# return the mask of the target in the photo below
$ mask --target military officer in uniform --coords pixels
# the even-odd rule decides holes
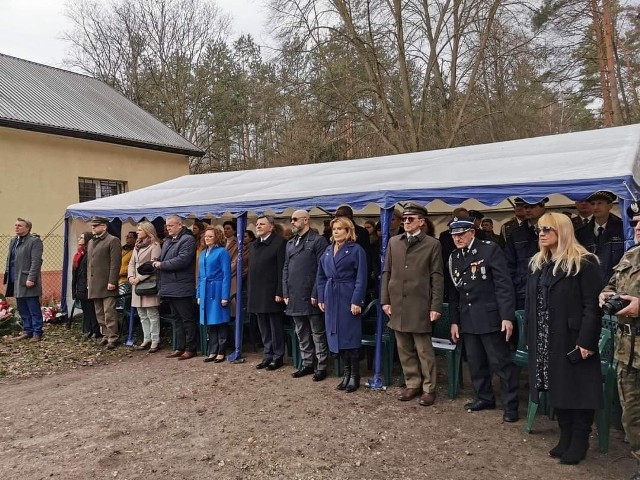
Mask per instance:
[[[494,373],[500,378],[504,412],[503,418],[504,422],[516,422],[518,418],[518,369],[512,362],[508,342],[512,334],[515,308],[514,299],[514,289],[508,272],[504,254],[498,245],[493,242],[476,239],[472,218],[457,218],[450,225],[450,231],[457,248],[449,258],[449,270],[454,287],[449,295],[452,341],[457,343],[461,335],[466,350],[471,378],[476,399],[464,406],[469,412],[495,408],[495,398],[491,380]]]
[[[595,254],[599,258],[603,284],[607,284],[613,272],[614,267],[618,264],[624,252],[624,237],[622,220],[617,216],[610,213],[613,203],[616,199],[616,195],[608,191],[597,191],[587,198],[593,207],[593,217],[586,225],[576,231],[576,239],[591,253]]]
[[[503,241],[506,242],[509,235],[512,229],[517,227],[521,225],[525,221],[526,217],[526,212],[524,207],[525,203],[521,198],[517,197],[513,202],[514,212],[514,216],[508,221],[503,224],[501,228],[501,236],[503,237]]]
[[[633,455],[639,463],[631,480],[640,480],[640,393],[637,388],[640,383],[640,206],[635,202],[627,211],[634,227],[634,239],[636,244],[625,253],[619,263],[615,266],[609,282],[600,295],[600,306],[615,293],[624,294],[622,298],[630,302],[626,307],[616,313],[619,324],[619,330],[616,336],[614,357],[618,364],[617,370],[618,388],[623,409],[622,420],[623,426],[630,443]]]

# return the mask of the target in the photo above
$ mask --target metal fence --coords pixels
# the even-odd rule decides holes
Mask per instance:
[[[62,272],[64,249],[64,237],[61,235],[49,235],[43,239],[43,258],[42,273],[43,293],[41,301],[42,305],[47,305],[52,302],[59,302],[62,288]],[[14,236],[0,235],[0,258],[3,273],[5,266],[10,244]],[[4,293],[5,287],[3,286],[0,290]]]

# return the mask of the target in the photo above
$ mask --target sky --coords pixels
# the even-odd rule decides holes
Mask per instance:
[[[63,62],[69,45],[62,38],[65,31],[71,30],[71,23],[64,15],[66,0],[0,0],[0,53],[5,54],[56,67],[64,67]],[[232,16],[233,39],[243,33],[251,33],[260,45],[268,43],[269,35],[265,29],[267,13],[263,0],[211,0],[223,11]]]

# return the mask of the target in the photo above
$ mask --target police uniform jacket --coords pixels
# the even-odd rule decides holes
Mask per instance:
[[[576,275],[567,275],[561,271],[554,275],[548,288],[547,299],[547,309],[549,313],[549,387],[550,404],[555,408],[572,409],[594,409],[601,408],[603,404],[603,395],[598,344],[601,328],[602,312],[598,306],[598,296],[601,290],[598,288],[599,270],[595,257],[589,256],[581,261],[581,271]],[[529,276],[525,313],[527,328],[527,340],[529,347],[529,379],[531,400],[538,404],[538,394],[535,377],[537,329],[537,290],[541,271],[536,271]],[[577,346],[596,352],[593,356],[576,364],[569,362],[565,355]]]
[[[319,308],[311,305],[311,298],[318,299],[317,286],[317,276],[318,262],[328,245],[326,239],[312,230],[308,230],[302,237],[294,236],[286,244],[283,273],[283,297],[288,298],[288,304],[286,310],[287,315],[294,316],[307,316],[313,314],[321,314]]]
[[[248,311],[252,313],[273,313],[282,312],[284,308],[284,302],[275,302],[275,296],[283,297],[282,280],[286,242],[284,238],[272,232],[267,239],[263,241],[259,238],[250,244],[248,280]]]
[[[515,308],[514,289],[507,269],[505,255],[496,243],[484,240],[474,239],[465,256],[460,248],[452,253],[449,260],[453,284],[453,288],[449,295],[449,309],[452,324],[460,325],[460,333],[479,334],[493,333],[501,330],[502,319],[513,321],[515,316]]]
[[[508,237],[513,229],[518,227],[519,225],[520,227],[520,223],[517,218],[518,217],[514,217],[501,226],[501,235],[503,238],[504,242],[506,242]]]
[[[42,293],[42,288],[41,271],[43,251],[43,243],[39,236],[34,234],[27,234],[22,237],[15,236],[10,243],[5,272],[6,296],[19,298],[30,297],[39,297]],[[15,251],[15,258],[14,262],[15,270],[15,282],[11,282],[10,265],[11,252]],[[26,287],[27,280],[34,282],[34,287]]]
[[[576,231],[576,239],[590,252],[595,254],[600,261],[600,268],[602,276],[602,284],[606,286],[612,274],[614,266],[618,264],[624,253],[625,248],[624,243],[623,224],[621,219],[615,215],[610,214],[607,221],[605,228],[602,234],[603,238],[599,241],[595,234],[595,230],[596,226],[594,218],[586,225]]]
[[[88,299],[99,299],[119,295],[118,289],[108,290],[108,284],[118,285],[119,274],[121,265],[121,246],[119,240],[105,231],[100,237],[95,237],[90,240],[87,247],[88,267]]]
[[[525,221],[520,226],[513,228],[508,236],[505,248],[505,254],[507,261],[507,265],[515,290],[516,296],[520,298],[525,298],[526,287],[529,270],[528,266],[530,259],[539,251],[538,241],[538,237],[529,222]]]
[[[442,312],[442,305],[444,284],[440,242],[421,231],[417,236],[418,241],[409,247],[406,233],[392,237],[389,241],[381,282],[381,305],[391,304],[392,314],[388,323],[389,327],[400,332],[423,333],[432,333],[432,325],[430,319],[430,311]]]
[[[636,245],[630,249],[625,253],[620,261],[614,268],[613,273],[608,284],[604,289],[605,292],[621,293],[625,293],[632,296],[640,297],[640,245]],[[625,365],[629,365],[632,348],[631,349],[632,335],[623,335],[622,331],[618,331],[616,336],[614,353],[615,359]],[[640,336],[636,333],[635,337],[634,356],[632,360],[632,367],[636,369],[640,369]],[[640,317],[617,317],[619,323],[629,323],[631,328],[636,328],[640,327]]]

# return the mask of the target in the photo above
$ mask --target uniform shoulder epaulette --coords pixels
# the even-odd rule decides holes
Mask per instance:
[[[484,244],[490,244],[491,242],[486,240],[482,240],[481,243]]]

